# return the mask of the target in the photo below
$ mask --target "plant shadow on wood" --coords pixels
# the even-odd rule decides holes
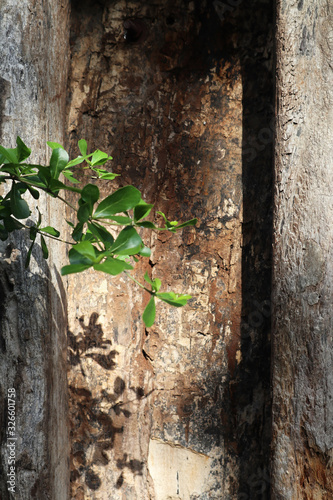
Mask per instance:
[[[102,484],[102,480],[96,472],[96,467],[108,465],[111,459],[110,452],[115,446],[115,437],[124,432],[124,426],[118,426],[114,420],[122,416],[125,420],[130,418],[132,413],[126,408],[129,402],[121,400],[126,390],[125,382],[121,377],[116,376],[113,383],[113,391],[102,390],[96,397],[83,383],[80,388],[69,384],[70,413],[71,417],[70,430],[71,448],[71,485],[73,490],[76,483],[82,483],[82,479],[91,490],[98,490]],[[98,322],[98,314],[93,312],[86,326],[84,317],[79,318],[81,333],[77,335],[68,330],[68,360],[70,367],[80,366],[84,381],[87,376],[84,367],[84,359],[90,359],[106,371],[114,370],[117,365],[115,359],[118,354],[117,350],[111,348],[112,344],[111,340],[105,339],[102,327]],[[116,466],[121,471],[115,485],[116,488],[121,488],[125,482],[123,472],[126,467],[134,474],[142,475],[143,463],[130,457],[125,453],[122,459],[117,459]],[[141,388],[132,388],[136,399],[141,399],[143,396]]]

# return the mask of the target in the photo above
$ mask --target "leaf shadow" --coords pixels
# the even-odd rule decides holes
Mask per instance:
[[[125,406],[130,402],[122,401],[126,388],[125,382],[120,376],[115,377],[112,391],[101,390],[99,394],[94,396],[89,387],[88,375],[84,368],[84,359],[90,358],[104,370],[108,372],[115,369],[117,365],[115,359],[118,351],[112,348],[112,342],[104,337],[104,331],[98,321],[99,315],[94,312],[90,317],[87,325],[83,317],[79,318],[81,331],[77,336],[68,329],[68,363],[70,368],[80,365],[81,373],[83,377],[80,388],[70,383],[69,389],[71,454],[70,461],[71,498],[76,498],[75,493],[76,488],[84,481],[90,490],[98,490],[102,484],[102,480],[96,472],[96,466],[107,466],[112,459],[110,451],[114,449],[116,436],[124,432],[124,426],[115,425],[115,419],[122,417],[126,420],[130,418],[132,414]],[[143,463],[124,454],[123,459],[116,460],[116,469],[123,469],[127,468],[134,474],[142,474]],[[123,471],[114,485],[120,489],[124,483]],[[143,397],[139,388],[129,388],[135,391],[136,399]]]

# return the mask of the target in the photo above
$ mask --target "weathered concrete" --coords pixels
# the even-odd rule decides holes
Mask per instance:
[[[40,248],[34,250],[30,269],[24,270],[24,264],[28,241],[23,235],[14,234],[7,242],[1,243],[0,276],[0,384],[1,402],[0,421],[1,443],[0,474],[0,495],[2,500],[13,498],[25,500],[32,498],[65,500],[68,496],[69,475],[68,470],[68,444],[66,376],[64,352],[65,347],[66,303],[63,286],[57,270],[64,261],[64,250],[59,243],[50,244],[51,257],[47,264],[43,262]],[[20,1],[2,0],[0,4],[0,102],[1,144],[13,148],[17,134],[33,149],[35,161],[47,161],[48,154],[46,140],[63,141],[68,52],[68,1],[40,1],[24,0]],[[8,449],[7,391],[13,387],[16,392],[16,444],[15,448],[16,468],[16,493],[11,497],[7,489]],[[45,221],[61,229],[63,225],[63,215],[58,203],[51,203],[43,197],[37,202]]]
[[[291,2],[282,0],[277,3],[277,108],[274,240],[274,311],[273,330],[274,334],[273,369],[273,499],[328,499],[333,497],[333,375],[332,322],[333,276],[332,229],[333,212],[332,195],[333,153],[333,94],[332,49],[333,12],[331,3],[322,0]]]

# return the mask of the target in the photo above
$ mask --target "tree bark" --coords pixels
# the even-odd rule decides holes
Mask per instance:
[[[39,244],[33,252],[30,269],[23,269],[29,243],[28,235],[12,234],[9,240],[1,243],[0,276],[0,421],[1,443],[0,476],[0,496],[2,500],[13,498],[25,500],[30,498],[63,500],[68,498],[69,483],[68,462],[68,408],[66,374],[66,299],[58,268],[63,264],[65,251],[58,243],[50,244],[50,260],[45,264]],[[37,2],[28,0],[17,1],[5,0],[0,2],[0,103],[1,143],[6,147],[15,147],[16,134],[20,136],[33,151],[33,161],[48,161],[46,140],[63,141],[68,60],[68,4],[66,0]],[[37,202],[45,222],[63,230],[63,215],[57,204],[42,197]],[[15,420],[14,436],[8,433],[14,429],[8,422]],[[14,457],[14,474],[8,474]]]
[[[332,200],[333,79],[332,70],[332,31],[333,27],[332,6],[329,2],[318,0],[314,2],[308,0],[293,2],[282,0],[277,3],[277,44],[276,48],[277,72],[277,120],[275,154],[275,192],[273,290],[274,315],[273,320],[273,439],[272,490],[274,499],[328,499],[333,497],[333,390],[332,311],[333,257],[332,234],[333,207]]]

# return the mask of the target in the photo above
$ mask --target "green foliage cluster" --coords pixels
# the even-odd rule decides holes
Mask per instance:
[[[139,258],[150,258],[151,250],[145,246],[138,231],[141,228],[174,232],[179,229],[196,224],[197,220],[193,219],[183,223],[168,220],[163,212],[156,212],[162,217],[164,225],[160,227],[147,219],[154,205],[144,202],[139,190],[130,185],[118,189],[101,201],[98,185],[89,182],[82,188],[78,188],[79,182],[71,169],[84,162],[84,169],[90,169],[92,179],[113,180],[117,175],[101,167],[112,158],[106,153],[99,150],[87,155],[87,142],[81,139],[78,144],[81,155],[70,161],[68,154],[59,143],[47,142],[52,150],[49,166],[25,163],[32,152],[18,136],[15,148],[6,148],[0,145],[0,183],[10,183],[7,193],[0,197],[0,239],[5,241],[11,232],[24,229],[28,231],[31,242],[27,253],[26,268],[29,264],[34,244],[39,236],[44,259],[48,258],[47,238],[63,241],[60,237],[60,232],[54,227],[42,225],[42,215],[38,209],[38,221],[27,220],[32,214],[26,197],[21,196],[28,192],[33,200],[38,200],[41,191],[60,200],[71,208],[76,215],[76,224],[67,221],[71,228],[72,242],[66,242],[70,247],[69,254],[69,264],[61,268],[62,275],[81,272],[90,268],[115,276],[123,272],[151,295],[149,302],[143,313],[143,319],[147,328],[153,325],[155,318],[155,299],[157,298],[172,306],[179,307],[184,306],[192,296],[160,291],[161,281],[157,278],[151,280],[147,272],[144,277],[146,285],[138,282],[130,273]],[[60,194],[63,190],[77,193],[77,206],[73,205]],[[119,228],[115,238],[109,230],[110,226]],[[61,173],[66,184],[60,180]]]

